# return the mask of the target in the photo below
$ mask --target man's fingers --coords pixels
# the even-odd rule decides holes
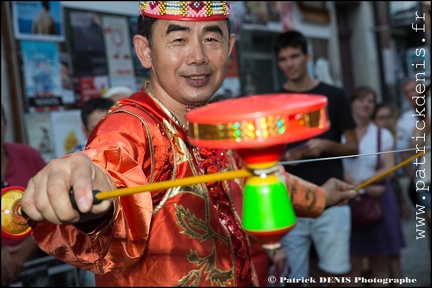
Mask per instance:
[[[103,201],[101,204],[93,205],[94,200],[93,189],[97,189],[105,191],[110,189],[110,183],[107,177],[101,169],[97,168],[87,156],[78,152],[59,159],[53,159],[35,176],[30,180],[22,200],[22,206],[23,210],[32,220],[39,221],[46,220],[55,224],[75,223],[79,221],[81,216],[90,212],[94,214],[99,214],[106,211],[110,208],[112,200]]]
[[[70,173],[73,180],[73,185],[71,191],[74,195],[75,202],[77,207],[80,212],[85,213],[90,212],[93,202],[92,185],[94,181],[95,175],[94,167],[90,160],[87,156],[83,155],[77,155],[77,160],[71,164],[71,169]],[[83,166],[83,162],[87,162],[87,164]]]
[[[33,182],[34,180],[32,177],[28,183],[27,187],[22,196],[21,201],[21,207],[25,215],[32,219],[36,221],[40,221],[43,220],[43,217],[36,207],[34,200],[35,200],[35,187]]]
[[[350,189],[344,191],[338,194],[342,195],[341,196],[341,200],[338,203],[339,206],[346,205],[350,199],[354,198],[357,194],[358,196],[358,192],[352,188],[348,188]]]

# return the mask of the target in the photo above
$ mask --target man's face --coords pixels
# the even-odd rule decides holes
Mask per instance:
[[[219,89],[225,77],[231,51],[235,41],[235,35],[229,37],[226,21],[182,21],[160,20],[155,22],[153,29],[153,36],[150,55],[151,59],[151,71],[153,78],[157,82],[155,89],[163,89],[158,91],[158,96],[175,99],[178,103],[198,106],[207,103],[208,99]]]
[[[300,47],[296,48],[292,47],[288,47],[280,50],[277,56],[277,60],[278,66],[288,79],[292,81],[298,81],[302,79],[307,75],[307,64],[309,60],[309,54],[304,54]]]

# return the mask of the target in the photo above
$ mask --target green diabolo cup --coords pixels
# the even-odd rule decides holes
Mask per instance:
[[[263,178],[256,176],[251,177],[247,180],[244,193],[243,212],[242,224],[245,231],[254,236],[258,236],[258,238],[267,238],[268,241],[261,239],[261,242],[278,242],[283,235],[294,227],[296,220],[294,210],[285,185],[276,175],[273,174]]]

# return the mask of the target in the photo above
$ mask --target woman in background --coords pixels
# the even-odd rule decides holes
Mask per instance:
[[[389,130],[392,134],[395,140],[396,138],[396,127],[398,116],[397,110],[393,106],[389,104],[383,103],[379,103],[376,107],[375,111],[373,115],[373,119],[376,125],[381,128],[385,128]],[[392,185],[393,190],[397,198],[402,219],[408,219],[410,215],[410,208],[401,184],[397,175],[393,175],[389,179]],[[395,278],[402,277],[401,267],[400,260],[400,254],[389,255],[389,261],[390,277]],[[395,159],[398,163],[400,159],[398,154],[395,154]],[[396,142],[394,142],[393,148],[396,149]]]
[[[395,140],[396,138],[396,127],[398,116],[397,110],[391,104],[381,103],[376,106],[373,116],[374,123],[379,127],[388,129],[392,134]],[[410,208],[407,200],[404,195],[405,195],[402,186],[399,182],[397,175],[393,175],[390,179],[392,183],[394,191],[395,192],[399,202],[402,218],[407,219],[410,214]],[[395,154],[395,159],[398,164],[400,162],[400,158],[398,154]],[[394,150],[396,147],[396,142],[394,142]]]
[[[350,273],[350,277],[362,277],[362,259],[366,256],[370,265],[371,278],[381,279],[390,278],[389,257],[399,258],[400,250],[406,246],[401,226],[399,206],[395,195],[390,186],[379,183],[373,183],[358,192],[367,194],[371,197],[378,198],[383,212],[383,219],[378,223],[368,227],[357,227],[353,225],[351,229],[351,261],[352,269]],[[346,181],[354,185],[358,185],[374,176],[387,170],[395,165],[394,155],[391,153],[377,154],[378,150],[383,152],[393,150],[394,139],[390,131],[384,127],[380,129],[372,122],[372,117],[376,104],[376,92],[368,87],[358,87],[351,93],[351,104],[353,116],[357,125],[355,129],[359,145],[359,154],[375,154],[369,156],[343,159]],[[394,270],[396,274],[402,274],[399,261],[399,268]],[[401,278],[403,275],[393,275],[392,277]],[[377,148],[380,141],[381,148]],[[378,159],[380,164],[376,168]]]

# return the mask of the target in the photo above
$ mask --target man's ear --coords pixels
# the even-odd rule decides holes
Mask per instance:
[[[144,68],[150,68],[152,67],[151,56],[151,51],[149,43],[147,37],[145,37],[141,35],[135,35],[133,39],[134,46],[135,48],[136,54],[141,64]]]
[[[230,56],[232,52],[236,41],[236,35],[233,33],[232,32],[229,38],[229,54]]]

